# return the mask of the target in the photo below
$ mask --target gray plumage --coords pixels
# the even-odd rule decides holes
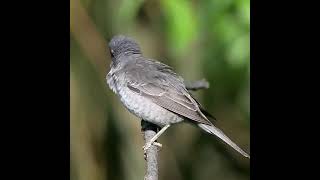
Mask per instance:
[[[220,130],[213,125],[204,114],[201,106],[191,95],[186,88],[182,78],[174,72],[172,68],[155,60],[150,59],[143,57],[139,45],[131,38],[120,35],[112,38],[109,44],[110,53],[112,58],[111,69],[107,76],[107,83],[114,93],[118,95],[124,106],[132,113],[138,117],[162,127],[169,124],[179,123],[186,120],[195,124],[207,132],[215,135],[246,157],[251,157],[233,142]]]

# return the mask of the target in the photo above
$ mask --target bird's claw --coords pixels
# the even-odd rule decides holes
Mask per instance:
[[[151,146],[152,145],[156,146],[160,148],[162,147],[162,144],[157,142],[153,142],[152,144],[148,142],[149,143],[147,143],[143,146],[144,154],[144,159],[147,160],[147,152],[146,152]]]
[[[162,144],[157,142],[155,142],[152,144],[160,148],[162,147]]]
[[[148,148],[149,149],[151,147],[151,143],[147,142],[149,143],[146,143],[143,147],[144,152],[146,152]]]
[[[152,146],[150,145],[154,145],[161,148],[162,146],[162,144],[157,142],[153,142],[152,144],[149,142],[147,142],[143,147],[144,152],[146,153],[146,151]]]

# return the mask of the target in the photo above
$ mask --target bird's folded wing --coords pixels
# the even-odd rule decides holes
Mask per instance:
[[[185,89],[178,89],[168,83],[140,83],[142,84],[132,82],[127,84],[128,88],[133,91],[144,97],[149,98],[153,102],[158,105],[170,111],[194,121],[205,124],[211,124],[211,122],[203,115],[196,102]]]

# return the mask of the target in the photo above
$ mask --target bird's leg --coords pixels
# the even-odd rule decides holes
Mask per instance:
[[[162,134],[166,131],[165,130],[169,128],[170,126],[170,124],[169,124],[165,126],[153,137],[152,137],[150,141],[146,143],[143,147],[143,149],[146,153],[146,150],[150,148],[152,144],[156,145],[160,147],[163,146],[159,143],[154,144],[156,143],[155,142],[161,135]]]

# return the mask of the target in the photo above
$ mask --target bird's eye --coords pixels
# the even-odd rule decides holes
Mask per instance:
[[[111,48],[110,50],[110,54],[113,59],[114,57],[114,52]]]

